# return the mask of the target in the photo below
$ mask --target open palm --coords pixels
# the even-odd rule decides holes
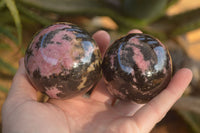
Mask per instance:
[[[3,133],[145,133],[150,131],[156,123],[160,121],[171,107],[180,97],[191,80],[192,76],[191,71],[185,68],[178,71],[173,78],[166,89],[148,103],[143,105],[132,102],[117,101],[113,106],[115,100],[106,90],[103,80],[99,82],[89,98],[79,96],[66,100],[61,100],[51,99],[44,103],[37,102],[36,91],[27,79],[24,66],[23,59],[21,59],[18,71],[15,76],[8,96],[4,104],[2,113],[3,119]],[[102,53],[103,54],[110,40],[109,34],[104,31],[99,31],[92,36],[94,38],[99,46]],[[133,30],[130,32],[141,32],[137,30]]]

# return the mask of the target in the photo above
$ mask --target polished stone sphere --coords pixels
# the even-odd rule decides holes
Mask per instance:
[[[34,87],[40,91],[46,94],[51,98],[62,99],[70,98],[85,93],[95,85],[101,77],[101,64],[102,62],[99,48],[94,41],[86,31],[75,25],[70,23],[57,23],[42,30],[34,36],[33,40],[27,48],[24,60],[25,64],[26,71],[29,78]]]
[[[103,75],[106,83],[108,91],[114,96],[120,99],[130,101],[134,101],[138,103],[145,103],[149,101],[154,97],[159,94],[162,90],[166,88],[171,78],[172,70],[172,63],[171,58],[168,51],[164,45],[157,39],[145,34],[136,33],[132,33],[125,36],[115,41],[107,50],[104,56],[102,66]]]

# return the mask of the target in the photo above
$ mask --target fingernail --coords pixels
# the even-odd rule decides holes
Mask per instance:
[[[143,33],[143,32],[137,29],[134,29],[130,31],[129,30],[128,34],[135,33]]]

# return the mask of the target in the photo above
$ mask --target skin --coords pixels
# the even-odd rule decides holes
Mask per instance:
[[[146,104],[137,104],[133,102],[129,102],[118,101],[115,105],[112,104],[115,100],[106,90],[105,82],[101,79],[89,98],[85,98],[81,96],[66,100],[61,100],[51,99],[44,103],[37,102],[36,91],[27,79],[24,66],[23,59],[20,59],[19,68],[13,80],[13,82],[7,98],[3,106],[2,115],[3,133],[78,133],[146,133],[150,132],[154,125],[160,121],[170,109],[177,100],[179,99],[190,82],[192,78],[192,72],[186,68],[180,69],[174,76],[166,89],[162,91],[159,95]],[[93,36],[93,37],[99,46],[103,55],[110,41],[110,37],[108,33],[104,31],[98,31]],[[132,30],[128,33],[142,33],[138,30]]]

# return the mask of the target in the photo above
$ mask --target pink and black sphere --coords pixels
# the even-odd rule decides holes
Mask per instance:
[[[108,91],[114,96],[120,99],[128,101],[134,101],[138,103],[144,103],[150,101],[154,97],[159,94],[162,90],[166,88],[171,78],[172,71],[172,67],[171,58],[165,46],[158,40],[148,35],[144,34],[136,34],[132,33],[134,34],[129,34],[115,41],[107,50],[104,56],[102,65],[102,69],[105,81],[106,82]]]
[[[99,48],[94,41],[87,32],[75,25],[70,23],[57,23],[46,28],[40,31],[33,39],[26,51],[25,58],[24,57],[26,71],[29,78],[34,87],[40,91],[46,94],[51,98],[62,99],[70,98],[85,93],[95,85],[101,77],[101,65],[102,61]]]

